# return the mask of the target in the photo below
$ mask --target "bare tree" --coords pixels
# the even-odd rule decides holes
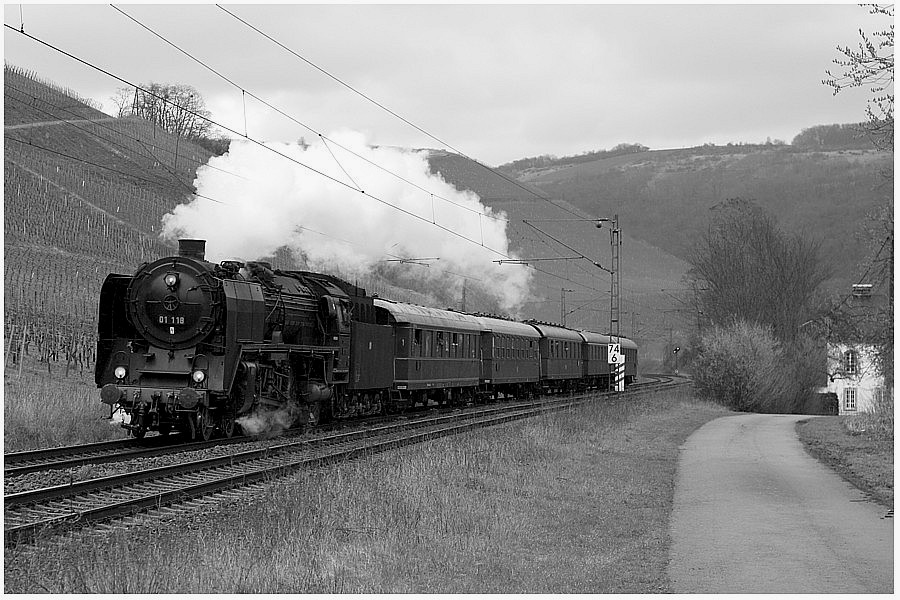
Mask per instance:
[[[131,115],[132,99],[134,95],[134,88],[122,87],[117,89],[115,94],[110,98],[117,108],[116,117],[120,118]]]
[[[822,83],[831,87],[835,95],[844,89],[867,86],[872,94],[866,112],[868,119],[866,127],[875,146],[880,149],[893,150],[893,106],[894,100],[893,83],[894,57],[893,26],[894,10],[893,5],[881,6],[875,5],[869,8],[870,14],[883,16],[891,20],[886,29],[869,34],[860,29],[859,33],[861,38],[856,48],[838,46],[837,49],[843,56],[833,61],[842,71],[836,74],[826,69],[827,78]]]
[[[872,283],[886,289],[887,301],[862,315],[848,308],[848,296],[843,296],[825,316],[826,330],[828,337],[843,336],[856,342],[874,346],[877,351],[876,363],[891,388],[893,383],[893,299],[894,245],[893,198],[890,194],[881,208],[869,215],[863,233],[867,240],[869,252],[859,279],[860,283]],[[841,70],[836,74],[827,69],[828,78],[822,82],[831,87],[835,94],[847,88],[868,87],[872,95],[866,107],[867,120],[865,127],[875,148],[893,152],[894,144],[893,109],[894,97],[893,87],[894,79],[893,5],[875,5],[868,8],[871,14],[885,17],[889,22],[884,29],[869,34],[859,29],[860,40],[856,48],[837,46],[842,57],[833,61]],[[889,169],[882,174],[889,182],[893,182],[893,171]]]
[[[188,138],[197,138],[206,136],[211,132],[210,113],[206,108],[203,97],[194,87],[184,84],[169,84],[149,83],[133,88],[121,88],[113,98],[119,109],[119,116],[136,116],[149,120],[172,134]]]
[[[801,325],[814,314],[817,302],[817,292],[829,274],[819,254],[819,245],[800,236],[787,234],[778,228],[773,217],[753,202],[741,199],[732,199],[714,207],[717,213],[704,236],[697,243],[692,253],[690,274],[697,309],[714,324],[726,326],[737,319],[765,326],[771,326],[774,334],[780,341],[793,342],[797,337]]]

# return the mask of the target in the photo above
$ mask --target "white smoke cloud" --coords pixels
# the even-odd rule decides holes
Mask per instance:
[[[228,154],[211,158],[208,164],[199,168],[195,184],[199,195],[163,218],[163,238],[193,237],[207,240],[207,260],[215,261],[238,256],[250,260],[273,254],[278,247],[287,246],[306,255],[310,269],[358,274],[370,273],[377,264],[393,256],[408,258],[439,257],[429,268],[403,264],[415,278],[446,282],[448,272],[471,277],[506,310],[514,313],[526,298],[531,274],[525,266],[492,263],[510,253],[505,220],[505,214],[484,206],[473,192],[461,192],[428,170],[427,153],[369,146],[361,133],[341,132],[329,138],[382,168],[374,166],[332,143],[319,140],[306,148],[298,144],[271,143],[266,146],[307,166],[300,165],[248,141],[232,141]],[[365,192],[398,208],[393,208],[353,189],[357,186]],[[340,185],[320,173],[352,186]],[[396,173],[419,188],[390,174]]]
[[[243,433],[247,435],[269,437],[275,436],[290,428],[300,408],[295,405],[288,405],[279,409],[269,410],[259,409],[250,414],[237,418],[236,423],[241,426]]]

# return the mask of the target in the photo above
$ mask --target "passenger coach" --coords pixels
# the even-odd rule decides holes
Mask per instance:
[[[541,367],[539,350],[541,335],[533,326],[518,322],[485,316],[480,318],[482,323],[481,346],[482,369],[481,380],[481,388],[488,396],[496,399],[501,392],[504,396],[533,397],[539,390]]]
[[[431,398],[441,404],[473,401],[481,379],[481,366],[478,354],[482,324],[480,318],[470,315],[420,306],[375,299],[376,309],[384,312],[383,318],[392,326],[394,334],[394,356],[392,393],[395,404],[412,406],[416,403],[426,404]]]
[[[565,392],[577,389],[578,380],[582,377],[582,348],[584,340],[578,332],[560,327],[532,321],[527,321],[541,335],[540,344],[541,382],[543,389],[549,392]]]

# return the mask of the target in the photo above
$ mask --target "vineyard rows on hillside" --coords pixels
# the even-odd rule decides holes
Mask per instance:
[[[41,80],[29,72],[5,66],[4,209],[5,362],[8,368],[20,364],[22,356],[36,356],[48,366],[58,361],[83,369],[91,367],[96,343],[97,302],[102,283],[109,272],[130,273],[141,263],[172,253],[171,248],[159,239],[162,216],[192,197],[196,169],[207,162],[212,153],[191,142],[169,134],[140,119],[114,119],[96,109],[97,102],[85,101],[67,90]]]
[[[14,86],[43,101],[54,104],[65,104],[77,110],[84,118],[94,118],[105,116],[100,110],[100,103],[92,99],[82,97],[72,90],[59,86],[52,82],[42,79],[35,73],[25,69],[7,64],[5,64],[4,75],[5,87]],[[16,123],[36,121],[41,119],[26,118],[22,121],[14,119],[15,113],[10,113],[5,109],[4,117],[5,125]]]

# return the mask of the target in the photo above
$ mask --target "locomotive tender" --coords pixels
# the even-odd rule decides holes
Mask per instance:
[[[528,397],[547,392],[609,387],[613,377],[606,356],[607,344],[620,342],[625,358],[625,384],[631,384],[637,371],[637,346],[630,340],[534,322],[523,322],[393,302],[367,295],[365,290],[333,276],[310,272],[273,270],[267,263],[230,261],[214,264],[206,261],[204,240],[179,240],[179,254],[142,265],[133,275],[110,274],[102,286],[99,305],[98,346],[95,379],[103,403],[128,415],[121,425],[139,439],[149,431],[184,431],[193,439],[233,435],[242,417],[279,411],[287,422],[314,424],[332,419],[402,410],[419,403],[462,404],[505,396]]]

